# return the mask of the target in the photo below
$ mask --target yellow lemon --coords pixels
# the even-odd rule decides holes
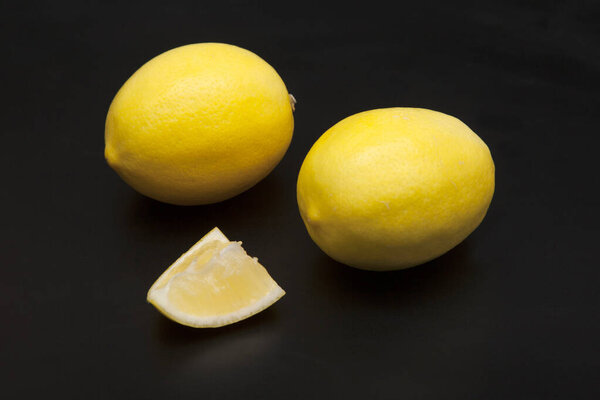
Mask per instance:
[[[249,257],[241,246],[241,242],[230,242],[218,228],[214,228],[166,270],[151,287],[146,299],[167,317],[181,324],[193,327],[217,327],[227,325],[249,317],[265,309],[282,297],[285,293],[270,276],[263,266],[259,264],[257,259]]]
[[[109,164],[128,184],[141,193],[157,200],[178,205],[193,205],[213,203],[235,196],[253,186],[268,174],[282,158],[290,143],[293,130],[292,100],[282,80],[274,69],[254,53],[235,46],[217,43],[202,43],[184,46],[167,51],[146,63],[127,80],[113,100],[107,115],[105,131],[105,156]]]
[[[363,112],[344,119],[325,132],[312,147],[302,165],[297,182],[297,197],[301,215],[310,236],[323,251],[338,261],[357,268],[373,270],[388,270],[405,268],[418,265],[441,255],[460,243],[480,224],[486,213],[494,192],[494,164],[488,147],[469,127],[454,117],[430,110],[413,108],[389,108]]]

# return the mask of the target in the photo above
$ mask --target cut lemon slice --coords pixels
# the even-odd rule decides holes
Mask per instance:
[[[193,327],[219,327],[245,319],[269,307],[285,294],[256,258],[249,257],[239,242],[230,242],[218,228],[214,228],[170,266],[149,289],[147,299],[152,304],[167,317],[181,324]]]

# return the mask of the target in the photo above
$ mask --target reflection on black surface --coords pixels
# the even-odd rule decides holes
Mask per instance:
[[[254,364],[268,353],[277,349],[280,341],[281,331],[277,313],[275,308],[271,307],[264,311],[245,320],[221,328],[192,328],[180,325],[161,316],[156,325],[156,331],[157,349],[161,364],[166,368],[165,372],[180,379],[197,379],[201,378],[197,371],[210,371],[229,370]]]
[[[397,307],[399,302],[405,301],[416,302],[424,302],[440,297],[448,296],[451,292],[458,290],[473,268],[468,257],[468,244],[463,242],[447,253],[438,258],[419,266],[403,270],[380,272],[362,270],[346,266],[334,260],[322,253],[315,267],[315,281],[332,295],[343,297],[344,301],[371,304],[375,304],[382,307]]]
[[[244,320],[223,327],[215,328],[193,328],[179,324],[161,315],[157,315],[157,338],[160,344],[167,347],[177,347],[184,346],[195,343],[205,343],[217,340],[229,340],[233,337],[240,337],[255,333],[264,329],[274,326],[277,322],[278,317],[275,305],[259,313]]]

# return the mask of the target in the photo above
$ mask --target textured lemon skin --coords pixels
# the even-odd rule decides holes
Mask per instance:
[[[300,213],[310,236],[322,250],[337,261],[358,268],[372,270],[390,270],[412,267],[442,255],[465,239],[483,220],[493,196],[495,167],[489,150],[485,143],[461,121],[448,115],[430,110],[413,108],[388,108],[363,112],[346,118],[325,132],[313,146],[302,164],[297,183],[297,197]]]
[[[131,186],[142,194],[163,202],[182,205],[196,205],[218,202],[234,196],[253,186],[268,174],[282,158],[290,143],[294,125],[291,105],[286,87],[274,69],[254,53],[235,46],[217,43],[201,43],[179,47],[161,54],[145,64],[129,78],[116,95],[108,111],[105,130],[105,156],[110,166]]]

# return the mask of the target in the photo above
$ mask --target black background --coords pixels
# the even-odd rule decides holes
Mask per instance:
[[[344,4],[297,2],[61,2],[2,4],[0,12],[2,51],[1,77],[2,267],[0,282],[0,384],[3,398],[225,398],[600,399],[598,221],[598,181],[600,37],[600,4],[591,2],[513,1],[495,2],[432,1]],[[416,106],[445,112],[463,120],[489,145],[496,164],[496,193],[484,223],[461,245],[435,261],[413,269],[390,273],[364,272],[340,265],[323,254],[309,238],[298,214],[294,187],[301,162],[314,141],[334,123],[358,111],[390,106]],[[209,41],[227,42],[252,50],[273,65],[299,102],[295,116],[296,127],[290,150],[274,172],[252,189],[224,203],[200,207],[175,207],[141,197],[122,182],[103,160],[104,118],[113,95],[132,73],[152,57],[179,45]],[[270,309],[246,321],[216,330],[193,330],[168,321],[145,302],[146,290],[165,268],[215,225],[233,240],[242,240],[250,255],[257,256],[288,294]]]

